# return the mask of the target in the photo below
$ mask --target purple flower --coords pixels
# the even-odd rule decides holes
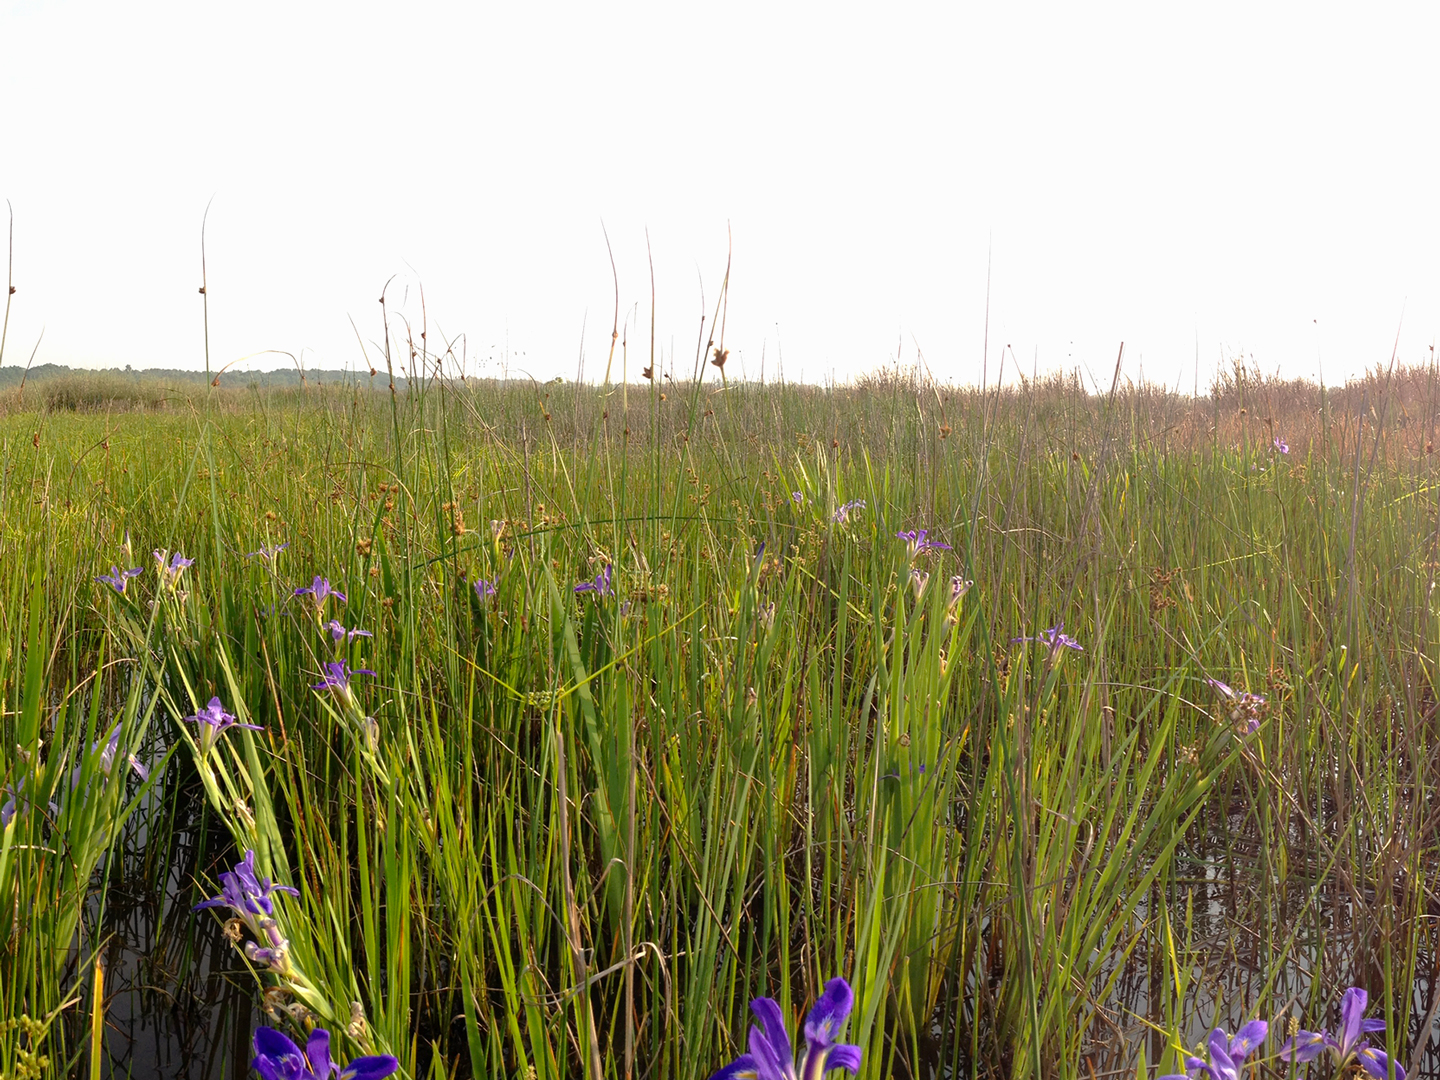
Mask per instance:
[[[165,553],[156,548],[152,553],[157,562],[162,587],[173,590],[178,583],[180,573],[187,567],[192,566],[195,560],[186,558],[177,551],[171,556],[168,567],[165,560]]]
[[[474,583],[473,587],[478,599],[483,602],[488,598],[496,595],[497,589],[494,583],[482,578],[478,578]]]
[[[123,725],[117,722],[110,731],[103,744],[98,740],[90,746],[90,754],[98,754],[98,772],[108,779],[113,775]],[[16,795],[24,786],[23,776],[17,787],[11,791],[11,797],[0,811],[0,828],[17,812]],[[149,780],[150,770],[133,752],[125,756],[125,764],[143,781]],[[78,789],[85,770],[85,763],[81,762],[71,769],[68,788],[72,793]],[[58,811],[54,803],[50,803],[52,810]]]
[[[1255,732],[1260,725],[1260,718],[1267,705],[1267,700],[1264,696],[1246,691],[1236,691],[1227,684],[1217,679],[1206,677],[1204,682],[1219,693],[1231,706],[1230,721],[1238,726],[1243,725],[1247,734]]]
[[[236,716],[225,711],[218,697],[212,697],[208,705],[190,716],[183,718],[184,722],[194,722],[200,725],[199,736],[200,754],[206,756],[223,733],[231,727],[238,727],[253,730],[263,730],[260,725],[240,723]]]
[[[1290,449],[1287,443],[1281,438],[1277,436],[1273,440],[1274,448],[1281,454],[1288,454]]]
[[[866,502],[862,498],[845,503],[838,507],[833,516],[833,520],[839,524],[846,524],[853,513],[866,508]]]
[[[327,1030],[318,1028],[311,1032],[304,1051],[278,1030],[263,1026],[255,1032],[253,1044],[255,1056],[250,1065],[265,1080],[379,1080],[398,1071],[398,1060],[390,1055],[372,1055],[353,1059],[343,1068],[330,1059],[330,1036]]]
[[[1171,1074],[1156,1080],[1196,1080],[1202,1073],[1212,1080],[1238,1080],[1240,1068],[1245,1058],[1263,1042],[1268,1032],[1268,1025],[1265,1021],[1255,1020],[1243,1026],[1233,1039],[1228,1039],[1222,1029],[1217,1028],[1212,1031],[1209,1038],[1210,1062],[1194,1056],[1186,1056],[1185,1063],[1187,1072],[1183,1074]]]
[[[116,723],[109,732],[103,745],[98,739],[89,749],[92,754],[98,753],[98,771],[108,779],[113,773],[122,730],[122,723]],[[126,755],[126,765],[143,781],[148,780],[150,773],[149,768],[139,760],[137,755],[131,753]],[[70,790],[74,791],[79,786],[84,770],[84,763],[75,765],[70,774]]]
[[[792,500],[796,506],[802,506],[805,500],[802,492],[798,491],[792,491]]]
[[[1063,621],[1033,637],[1020,636],[1010,639],[1011,643],[1033,642],[1047,645],[1052,654],[1057,654],[1063,647],[1077,651],[1084,651],[1083,647],[1070,635],[1063,633]]]
[[[588,581],[577,584],[574,588],[575,594],[588,593],[594,593],[601,598],[609,597],[613,594],[612,581],[612,565],[607,563],[592,581]]]
[[[952,550],[951,546],[943,542],[928,540],[928,529],[916,530],[897,532],[896,537],[907,542],[912,558],[924,552],[934,550]]]
[[[1235,698],[1235,691],[1227,684],[1220,680],[1209,677],[1205,677],[1204,682],[1227,698]]]
[[[22,813],[30,807],[31,801],[23,795],[26,779],[22,775],[17,782],[12,786],[7,785],[3,790],[8,796],[4,804],[0,808],[0,829],[4,829],[18,813]],[[48,804],[51,815],[59,815],[59,806],[52,801]]]
[[[273,894],[286,893],[299,897],[299,890],[293,887],[275,884],[269,878],[261,879],[255,874],[255,852],[251,848],[232,871],[223,872],[220,876],[222,890],[220,895],[197,904],[192,910],[199,910],[216,907],[227,907],[254,931],[259,933],[261,919],[273,919],[274,913]]]
[[[347,601],[346,595],[331,586],[327,578],[315,575],[309,587],[299,587],[295,589],[293,595],[297,597],[304,595],[311,595],[318,614],[323,611],[327,599],[332,596],[342,603]]]
[[[125,594],[128,580],[143,573],[143,568],[134,568],[121,571],[113,564],[108,575],[99,575],[95,580],[111,585],[118,594]]]
[[[1310,1061],[1326,1050],[1330,1051],[1339,1071],[1353,1061],[1375,1080],[1388,1080],[1390,1067],[1394,1068],[1394,1080],[1404,1080],[1406,1073],[1400,1062],[1390,1060],[1385,1052],[1371,1046],[1362,1035],[1384,1031],[1386,1025],[1382,1020],[1364,1018],[1369,995],[1362,988],[1350,987],[1343,993],[1341,1005],[1341,1024],[1338,1038],[1326,1031],[1311,1032],[1302,1030],[1286,1042],[1278,1055],[1283,1059],[1302,1063]]]
[[[263,545],[256,551],[245,553],[245,558],[259,557],[268,561],[274,561],[278,554],[288,548],[289,543],[285,542],[273,547],[268,547]]]
[[[337,646],[342,640],[352,641],[357,637],[369,638],[374,636],[371,632],[359,628],[347,630],[338,620],[332,619],[321,629],[325,632],[329,633],[333,641]]]
[[[217,907],[229,908],[246,926],[258,940],[246,942],[244,952],[252,962],[283,975],[290,973],[289,954],[290,946],[274,916],[273,894],[283,892],[296,896],[300,893],[293,887],[275,884],[267,878],[258,878],[255,872],[255,855],[253,850],[247,850],[244,860],[231,871],[220,874],[222,889],[221,895],[197,904],[193,910]]]
[[[844,978],[834,978],[827,983],[822,994],[807,1016],[803,1028],[807,1048],[798,1075],[805,1080],[818,1080],[831,1070],[844,1068],[853,1075],[858,1072],[863,1057],[860,1046],[835,1042],[853,1007],[853,993]],[[762,997],[753,1000],[751,1007],[760,1024],[751,1027],[749,1035],[750,1050],[714,1074],[710,1080],[797,1080],[793,1054],[781,1007],[773,999]]]
[[[324,665],[325,673],[321,682],[312,685],[313,690],[330,690],[337,699],[347,706],[355,706],[355,697],[349,681],[352,675],[360,675],[375,676],[376,672],[366,669],[351,670],[347,661],[328,662]]]
[[[107,777],[112,773],[121,733],[121,724],[117,722],[110,732],[106,743],[100,754],[100,768]],[[149,778],[149,769],[133,753],[127,755],[126,762],[131,769],[143,781]],[[80,769],[77,767],[72,778],[72,786],[78,779]],[[93,753],[99,747],[97,743],[91,747]]]

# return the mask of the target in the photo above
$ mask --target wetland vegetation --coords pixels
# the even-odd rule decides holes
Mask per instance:
[[[819,1002],[832,1013],[854,992],[844,1036],[864,1077],[1096,1077],[1181,1072],[1213,1027],[1207,1070],[1289,1075],[1280,1047],[1293,1035],[1299,1073],[1373,1066],[1379,1050],[1410,1070],[1438,1067],[1430,1033],[1440,1007],[1437,660],[1440,643],[1440,494],[1434,445],[1440,386],[1433,370],[1383,372],[1336,391],[1256,377],[1238,366],[1198,398],[1125,382],[1090,393],[1073,377],[970,390],[900,371],[830,388],[666,378],[625,386],[412,379],[408,386],[207,387],[117,397],[6,392],[0,407],[0,902],[0,1074],[247,1076],[258,1024],[299,1045],[323,1028],[336,1061],[393,1054],[401,1076],[704,1080],[748,1049],[749,1002],[761,997],[767,1047]],[[1369,1050],[1345,1035],[1368,1006],[1345,988],[1368,990]]]

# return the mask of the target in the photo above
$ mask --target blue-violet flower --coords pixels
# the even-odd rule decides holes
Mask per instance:
[[[111,585],[117,593],[124,595],[126,591],[128,580],[143,573],[143,568],[134,568],[121,571],[113,564],[110,570],[110,574],[97,576],[95,580]]]
[[[1268,1032],[1268,1025],[1265,1021],[1255,1020],[1244,1025],[1232,1039],[1227,1039],[1225,1032],[1217,1027],[1212,1031],[1209,1038],[1210,1063],[1194,1056],[1186,1056],[1185,1063],[1187,1072],[1183,1074],[1169,1074],[1156,1080],[1197,1080],[1203,1074],[1211,1080],[1238,1080],[1240,1068],[1245,1058],[1263,1042]]]
[[[253,1044],[255,1056],[250,1065],[265,1080],[380,1080],[398,1071],[398,1060],[392,1055],[373,1055],[356,1058],[343,1067],[330,1058],[330,1032],[321,1028],[314,1029],[310,1034],[304,1051],[278,1030],[263,1026],[255,1032]]]
[[[612,565],[607,563],[592,581],[581,582],[574,587],[575,594],[594,593],[598,597],[603,598],[611,596],[613,592],[612,581]]]
[[[1370,1045],[1363,1035],[1385,1031],[1384,1020],[1366,1018],[1364,1014],[1368,1003],[1368,993],[1360,987],[1350,987],[1343,993],[1341,1005],[1341,1025],[1338,1039],[1326,1031],[1312,1032],[1301,1030],[1282,1047],[1279,1057],[1301,1063],[1309,1062],[1328,1049],[1339,1071],[1352,1062],[1358,1064],[1363,1071],[1376,1080],[1389,1080],[1389,1068],[1394,1067],[1394,1080],[1404,1080],[1406,1073],[1400,1062],[1389,1059],[1385,1052]]]
[[[317,616],[323,612],[327,599],[332,596],[342,603],[347,601],[347,595],[332,587],[327,579],[319,575],[315,575],[310,586],[296,588],[293,595],[297,597],[307,595],[311,597],[316,607]]]
[[[184,722],[194,722],[200,725],[198,737],[201,756],[207,755],[223,733],[231,727],[238,727],[253,730],[262,730],[261,725],[240,723],[236,716],[225,711],[218,697],[212,697],[208,705],[189,716],[183,718]]]
[[[1033,642],[1047,645],[1053,655],[1058,653],[1063,647],[1077,651],[1085,651],[1075,638],[1063,632],[1063,621],[1033,637],[1021,636],[1010,639],[1011,643]]]
[[[827,982],[822,994],[808,1014],[803,1027],[806,1049],[798,1074],[798,1080],[818,1080],[831,1070],[843,1068],[853,1074],[858,1073],[862,1058],[861,1047],[836,1041],[853,1007],[853,993],[844,978],[835,978]],[[760,1024],[751,1027],[749,1035],[750,1050],[714,1074],[710,1080],[797,1080],[793,1054],[784,1018],[778,1002],[762,996],[753,1000],[751,1007]]]
[[[928,539],[928,529],[897,532],[897,538],[906,541],[912,558],[927,551],[936,550],[952,550],[951,545],[938,541]]]
[[[322,682],[311,685],[314,690],[330,690],[337,699],[347,706],[354,706],[356,702],[350,683],[351,676],[358,675],[375,676],[375,672],[368,669],[350,669],[347,661],[337,661],[324,664],[325,672]]]

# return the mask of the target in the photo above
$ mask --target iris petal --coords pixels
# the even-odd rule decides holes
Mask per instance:
[[[1383,1051],[1369,1047],[1363,1047],[1358,1051],[1357,1059],[1363,1070],[1376,1080],[1389,1080],[1388,1068],[1393,1064],[1394,1072],[1394,1080],[1405,1080],[1405,1071],[1398,1061],[1391,1061]]]
[[[331,1072],[330,1043],[330,1036],[328,1030],[317,1028],[310,1035],[306,1048],[306,1056],[309,1061],[311,1071],[318,1077],[328,1078]]]
[[[763,997],[752,1000],[751,1009],[764,1027],[764,1038],[777,1063],[783,1062],[788,1066],[793,1060],[793,1053],[785,1023],[783,1014],[778,1003],[773,999]],[[756,1048],[752,1037],[752,1051]]]
[[[759,1080],[758,1065],[755,1058],[749,1054],[744,1054],[713,1074],[710,1080]]]
[[[1261,1020],[1254,1020],[1244,1025],[1230,1042],[1228,1052],[1232,1060],[1237,1066],[1256,1048],[1264,1041],[1268,1032],[1268,1024]]]
[[[298,1046],[282,1033],[272,1028],[261,1026],[255,1033],[253,1043],[255,1057],[251,1066],[266,1080],[290,1080],[304,1075],[304,1058]]]
[[[853,1006],[853,993],[845,979],[837,977],[828,981],[822,994],[808,1014],[804,1026],[804,1033],[807,1043],[812,1046],[830,1047],[848,1018]]]
[[[1223,1029],[1215,1028],[1210,1034],[1208,1040],[1212,1063],[1219,1065],[1223,1062],[1227,1065],[1231,1063],[1228,1051],[1229,1041]]]
[[[1324,1032],[1312,1032],[1301,1030],[1284,1044],[1279,1052],[1279,1057],[1284,1060],[1292,1060],[1298,1063],[1307,1063],[1322,1053],[1326,1047],[1326,1036]]]
[[[379,1080],[392,1074],[398,1070],[398,1060],[392,1055],[372,1055],[354,1059],[339,1072],[339,1080]]]
[[[1342,1057],[1348,1056],[1358,1041],[1362,1030],[1363,1017],[1368,1001],[1368,994],[1363,988],[1351,987],[1346,990],[1342,998],[1341,1011],[1340,1049]]]
[[[832,1047],[826,1060],[825,1070],[844,1068],[853,1075],[859,1072],[862,1059],[862,1051],[860,1047],[852,1044],[838,1044]]]

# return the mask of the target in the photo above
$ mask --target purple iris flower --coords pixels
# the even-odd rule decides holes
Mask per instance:
[[[121,724],[117,723],[112,729],[100,756],[100,768],[107,777],[112,773],[121,733]],[[134,753],[127,755],[126,762],[142,781],[149,778],[149,770]],[[71,782],[78,781],[79,767],[77,767]],[[98,743],[92,746],[92,752],[99,747]]]
[[[1273,439],[1273,444],[1276,450],[1281,454],[1288,454],[1290,450],[1288,443],[1278,436]]]
[[[157,562],[162,586],[172,589],[177,585],[180,574],[185,568],[193,565],[194,560],[186,558],[178,552],[173,553],[167,566],[165,559],[165,553],[156,548],[152,553]]]
[[[318,1028],[311,1032],[304,1051],[282,1033],[263,1025],[255,1032],[253,1044],[255,1056],[250,1065],[265,1080],[379,1080],[398,1071],[398,1060],[390,1055],[374,1055],[355,1058],[343,1067],[330,1059],[330,1036],[327,1030]]]
[[[295,589],[293,595],[297,597],[304,595],[311,596],[318,612],[323,611],[327,599],[332,596],[342,603],[347,601],[346,595],[331,586],[328,580],[321,576],[315,575],[309,587],[299,587]]]
[[[1033,642],[1047,645],[1052,654],[1056,654],[1063,648],[1067,648],[1077,651],[1085,651],[1075,638],[1063,632],[1063,621],[1033,637],[1020,636],[1010,639],[1011,643]]]
[[[22,794],[26,784],[26,778],[22,775],[15,784],[2,789],[7,795],[6,801],[0,808],[0,829],[4,828],[17,814],[29,808],[33,801]],[[118,722],[111,730],[103,744],[98,740],[89,748],[92,754],[98,753],[98,769],[107,778],[113,774],[122,728]],[[126,755],[126,764],[143,781],[149,778],[150,770],[134,753]],[[79,785],[85,766],[81,763],[73,767],[70,776],[69,789],[73,792]],[[53,801],[48,804],[52,814],[58,814],[60,809]]]
[[[792,491],[792,500],[797,506],[801,506],[805,502],[803,493],[799,491]]]
[[[100,772],[107,778],[112,775],[119,746],[122,725],[118,722],[110,731],[103,745],[98,741],[91,745],[91,753],[99,753],[98,763]],[[126,765],[143,781],[148,780],[150,771],[134,753],[126,755]],[[75,765],[70,774],[70,790],[74,791],[79,785],[84,768],[83,763]]]
[[[212,697],[208,705],[189,716],[182,719],[186,722],[194,722],[200,725],[199,742],[201,756],[207,755],[223,733],[231,727],[238,727],[253,730],[263,730],[260,725],[240,723],[236,716],[225,711],[218,697]]]
[[[0,829],[7,827],[15,816],[29,808],[31,801],[23,795],[26,779],[23,775],[13,786],[6,786],[3,790],[8,796],[4,804],[0,808]],[[59,815],[59,806],[52,801],[49,805],[49,809],[52,815]]]
[[[258,878],[255,872],[255,851],[248,849],[243,860],[231,871],[223,872],[220,876],[222,895],[197,904],[193,911],[214,907],[230,907],[238,917],[248,922],[261,916],[274,916],[274,907],[271,898],[278,891],[298,897],[299,891],[294,887],[276,884],[267,879]]]
[[[604,598],[613,595],[612,578],[612,565],[607,563],[592,581],[588,581],[577,584],[574,588],[575,594],[588,593],[595,593],[597,597]]]
[[[103,744],[98,740],[90,746],[90,754],[98,754],[98,771],[107,779],[112,776],[118,752],[122,724],[116,723]],[[125,764],[143,781],[149,780],[150,770],[134,753],[126,754]],[[16,807],[14,791],[0,811],[0,828],[23,806]],[[74,793],[79,787],[85,767],[83,762],[72,767],[69,780],[69,790]],[[52,801],[50,805],[52,812],[58,813],[58,808]],[[23,777],[15,791],[23,789],[24,782]]]
[[[7,796],[4,804],[0,806],[0,829],[6,828],[19,811],[23,808],[19,801],[22,797],[25,780],[23,775],[15,785],[6,785],[2,790]]]
[[[1267,700],[1264,696],[1246,691],[1237,691],[1225,683],[1217,679],[1206,677],[1204,682],[1222,696],[1231,705],[1230,720],[1238,726],[1243,724],[1247,734],[1252,733],[1260,727],[1260,717],[1267,704]]]
[[[357,637],[369,638],[374,636],[371,632],[359,628],[347,630],[338,620],[331,619],[322,630],[330,634],[334,643],[338,645],[342,640],[352,641]]]
[[[1385,1052],[1370,1045],[1362,1035],[1384,1031],[1384,1020],[1366,1018],[1364,1014],[1368,1001],[1367,991],[1352,986],[1343,993],[1341,1005],[1341,1025],[1338,1039],[1327,1031],[1300,1031],[1282,1047],[1279,1056],[1283,1059],[1303,1063],[1311,1061],[1328,1049],[1340,1071],[1353,1061],[1375,1080],[1388,1080],[1390,1067],[1394,1068],[1394,1080],[1404,1080],[1406,1073],[1401,1064],[1389,1058]]]
[[[245,952],[251,961],[280,973],[288,972],[289,941],[284,938],[274,917],[273,895],[279,891],[298,897],[299,891],[293,887],[275,884],[269,878],[259,879],[255,872],[255,854],[252,848],[234,870],[220,874],[222,895],[197,904],[193,910],[226,906],[247,926],[255,937],[268,943],[263,947],[256,941],[246,943]]]
[[[1265,1021],[1255,1020],[1243,1026],[1233,1039],[1228,1039],[1222,1029],[1217,1028],[1212,1031],[1209,1038],[1210,1062],[1194,1056],[1187,1056],[1185,1060],[1186,1073],[1158,1077],[1157,1080],[1197,1080],[1203,1074],[1211,1080],[1238,1080],[1240,1069],[1245,1058],[1263,1042],[1268,1032],[1268,1025]]]
[[[143,568],[134,568],[121,571],[113,564],[108,575],[99,575],[95,580],[111,585],[118,594],[125,594],[128,580],[143,573]]]
[[[853,993],[844,978],[834,978],[827,983],[821,996],[808,1014],[803,1027],[806,1050],[798,1075],[800,1080],[820,1080],[828,1071],[844,1068],[853,1075],[858,1072],[863,1057],[860,1046],[835,1042],[853,1007]],[[714,1074],[710,1080],[797,1080],[792,1048],[779,1004],[771,998],[753,999],[751,1008],[761,1025],[751,1027],[749,1035],[750,1050]]]
[[[952,550],[951,545],[938,541],[928,539],[928,529],[897,532],[896,537],[907,542],[912,558],[924,552],[934,550]]]
[[[846,524],[853,513],[866,508],[866,502],[862,499],[857,499],[845,503],[838,507],[833,516],[833,520],[839,524]]]
[[[473,587],[478,599],[482,602],[488,598],[496,595],[497,589],[494,583],[482,578],[478,578],[474,583]]]
[[[360,675],[375,676],[376,672],[366,669],[351,670],[347,661],[328,662],[324,665],[325,673],[321,682],[311,686],[315,690],[329,690],[346,706],[355,706],[355,697],[349,682],[352,675]]]
[[[262,546],[256,551],[245,553],[245,558],[259,557],[268,561],[273,561],[283,551],[288,548],[290,543],[286,542],[272,547]]]

